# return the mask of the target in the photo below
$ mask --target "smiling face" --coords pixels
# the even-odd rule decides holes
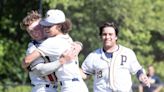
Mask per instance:
[[[34,21],[28,28],[27,31],[31,37],[33,39],[39,41],[39,40],[43,40],[45,37],[45,35],[43,29],[41,25],[39,25],[39,21],[41,20],[36,20],[38,21]]]
[[[52,37],[58,35],[58,34],[62,34],[61,30],[60,32],[61,28],[60,29],[59,25],[54,25],[52,26],[47,26],[49,27],[44,26],[44,31],[48,37]]]
[[[116,45],[117,38],[115,30],[113,27],[104,27],[102,31],[101,37],[103,44],[104,49],[106,49],[106,50],[110,48],[114,48]]]

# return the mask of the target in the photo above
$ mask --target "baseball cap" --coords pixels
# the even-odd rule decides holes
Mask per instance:
[[[47,11],[46,14],[45,18],[40,21],[40,24],[44,26],[52,26],[52,25],[65,22],[65,15],[63,11],[56,9],[51,9]]]

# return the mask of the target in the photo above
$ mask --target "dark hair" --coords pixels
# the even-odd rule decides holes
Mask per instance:
[[[21,29],[27,29],[27,27],[29,27],[33,22],[39,20],[37,19],[41,19],[41,15],[37,12],[39,11],[35,11],[33,10],[29,12],[28,12],[26,17],[24,18],[20,24]]]
[[[60,26],[61,30],[61,32],[65,34],[70,32],[68,31],[71,31],[72,27],[72,21],[71,23],[70,19],[65,19],[67,20],[63,23],[59,23],[58,25]]]
[[[117,37],[118,35],[119,30],[118,29],[114,23],[115,22],[106,22],[100,26],[99,29],[99,35],[101,36],[104,28],[107,27],[112,27],[116,30],[115,31]]]

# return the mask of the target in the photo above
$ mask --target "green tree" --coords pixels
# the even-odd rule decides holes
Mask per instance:
[[[0,12],[1,10],[0,17],[0,57],[0,70],[1,68],[0,75],[1,81],[3,84],[6,83],[26,83],[27,78],[27,74],[21,67],[21,62],[23,58],[25,55],[25,50],[27,47],[27,43],[28,43],[30,39],[28,35],[27,35],[25,31],[21,30],[19,25],[23,18],[27,13],[28,12],[33,9],[36,10],[38,10],[39,4],[38,5],[38,0],[29,1],[27,0],[19,1],[21,0],[1,0],[0,3]]]

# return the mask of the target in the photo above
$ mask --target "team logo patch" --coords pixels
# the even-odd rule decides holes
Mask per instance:
[[[121,65],[125,65],[124,64],[127,60],[127,56],[123,55],[121,55]]]

